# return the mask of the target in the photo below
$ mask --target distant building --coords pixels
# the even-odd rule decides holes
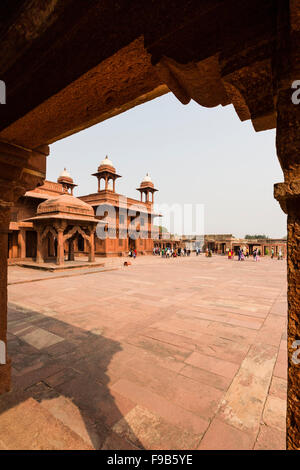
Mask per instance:
[[[263,257],[268,254],[272,254],[271,253],[273,247],[275,257],[277,256],[280,249],[285,258],[287,251],[287,243],[286,239],[271,239],[267,238],[255,239],[250,239],[236,238],[231,234],[208,234],[204,236],[204,250],[208,249],[212,250],[212,252],[220,254],[226,254],[229,250],[234,250],[235,254],[237,254],[240,248],[244,248],[248,249],[250,254],[253,254],[254,249],[258,249]]]

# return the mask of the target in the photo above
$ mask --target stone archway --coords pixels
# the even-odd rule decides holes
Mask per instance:
[[[192,1],[185,7],[182,1],[163,0],[156,9],[150,1],[145,6],[134,0],[131,9],[121,8],[117,11],[105,0],[104,15],[99,13],[97,1],[88,7],[75,5],[75,0],[55,5],[45,12],[42,5],[33,12],[31,2],[24,4],[22,13],[17,9],[16,2],[12,0],[9,7],[5,3],[1,8],[5,46],[1,64],[2,78],[9,78],[7,114],[1,106],[0,141],[0,339],[6,343],[7,318],[7,249],[10,209],[19,196],[43,181],[48,144],[82,129],[170,91],[185,105],[192,99],[203,106],[210,107],[232,103],[241,121],[251,119],[256,132],[277,127],[276,145],[278,157],[284,174],[284,182],[275,185],[274,194],[288,218],[287,226],[288,232],[288,303],[289,317],[288,338],[289,376],[288,399],[288,449],[300,448],[300,366],[293,362],[294,346],[300,335],[299,304],[300,212],[300,117],[296,83],[300,76],[300,47],[299,0],[291,0],[238,2],[230,0],[221,2],[213,1],[208,9],[207,2]],[[9,390],[9,364],[0,366],[0,392]],[[58,69],[75,45],[78,53],[69,67]],[[26,78],[15,72],[27,69]],[[36,19],[33,23],[27,20],[34,14]],[[68,25],[63,24],[66,14],[69,18]],[[111,31],[106,26],[113,23],[115,28]],[[35,93],[27,93],[29,84]],[[58,33],[53,45],[53,31]],[[98,92],[96,101],[94,90]]]

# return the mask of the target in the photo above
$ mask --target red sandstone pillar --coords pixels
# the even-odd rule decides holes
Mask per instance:
[[[94,233],[96,232],[92,231],[91,232],[90,239],[89,256],[89,262],[94,262],[95,260],[95,250]]]
[[[18,234],[19,255],[19,258],[23,260],[26,258],[26,232],[24,228],[21,228]]]
[[[274,188],[274,195],[287,215],[287,231],[288,235],[287,246],[288,292],[288,386],[287,409],[287,449],[300,449],[300,364],[297,364],[297,351],[299,347],[296,342],[300,340],[300,138],[300,105],[293,104],[291,100],[291,89],[279,91],[277,106],[278,119],[277,124],[277,138],[276,142],[278,155],[285,177],[285,182],[276,184]]]
[[[37,263],[41,263],[44,261],[43,254],[43,247],[42,234],[41,229],[37,229],[37,250],[36,261]]]
[[[70,239],[69,242],[68,259],[69,261],[73,261],[75,260],[74,251],[74,239]]]
[[[64,241],[63,232],[64,232],[62,228],[61,228],[56,232],[58,232],[57,241],[58,242],[57,247],[57,264],[59,265],[63,265],[64,263]]]
[[[10,361],[7,356],[7,266],[8,244],[8,231],[10,219],[10,203],[0,202],[0,342],[0,349],[1,353],[0,358],[0,394],[9,391],[10,387],[11,366]],[[2,352],[4,352],[6,357],[2,358]]]

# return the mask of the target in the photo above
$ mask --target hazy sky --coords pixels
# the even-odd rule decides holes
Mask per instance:
[[[263,233],[273,237],[281,237],[286,235],[286,217],[273,197],[273,183],[284,181],[275,150],[275,130],[255,133],[250,121],[242,123],[231,106],[208,109],[200,106],[194,102],[184,106],[170,93],[53,144],[48,159],[47,179],[55,181],[64,167],[68,169],[75,182],[79,185],[74,194],[83,195],[97,191],[97,179],[90,174],[95,172],[101,160],[108,154],[121,178],[116,181],[116,192],[139,199],[139,194],[136,190],[145,174],[149,172],[156,187],[160,191],[156,195],[156,201],[160,204],[204,204],[204,233],[230,233],[242,237],[247,233]]]

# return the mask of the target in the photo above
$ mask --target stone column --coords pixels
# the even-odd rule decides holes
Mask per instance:
[[[58,234],[57,239],[58,244],[57,245],[57,265],[63,265],[64,263],[64,230],[63,228],[59,228],[57,231]]]
[[[36,261],[37,263],[41,263],[44,261],[43,246],[42,233],[42,229],[40,228],[36,228],[37,236],[37,250]]]
[[[11,204],[0,200],[0,343],[0,351],[5,353],[6,358],[0,357],[0,394],[9,391],[10,387],[11,367],[10,361],[7,356],[7,265],[8,243],[8,231],[10,219],[10,208]]]
[[[10,207],[27,191],[35,188],[38,184],[42,184],[45,178],[46,168],[46,157],[49,153],[48,147],[32,150],[4,142],[0,142],[0,342],[0,394],[10,390],[10,362],[6,355],[6,360],[3,360],[3,348],[6,353],[7,319],[7,266],[8,244],[8,232],[10,217]]]
[[[74,239],[69,239],[69,246],[68,259],[69,261],[73,261],[75,260],[74,253]]]
[[[94,242],[95,236],[94,237],[95,231],[93,230],[95,229],[91,230],[90,239],[90,241],[89,246],[90,244],[89,251],[89,262],[94,262],[95,260],[95,246]]]
[[[24,228],[21,228],[18,234],[19,255],[19,257],[22,261],[23,260],[26,258],[26,232]]]
[[[274,185],[274,195],[287,215],[287,233],[288,237],[287,244],[288,294],[288,386],[287,409],[287,449],[300,449],[300,364],[297,364],[297,352],[300,348],[300,344],[295,342],[300,340],[300,105],[293,104],[291,98],[291,87],[279,90],[277,104],[277,134],[276,143],[278,155],[284,174],[285,182]]]

